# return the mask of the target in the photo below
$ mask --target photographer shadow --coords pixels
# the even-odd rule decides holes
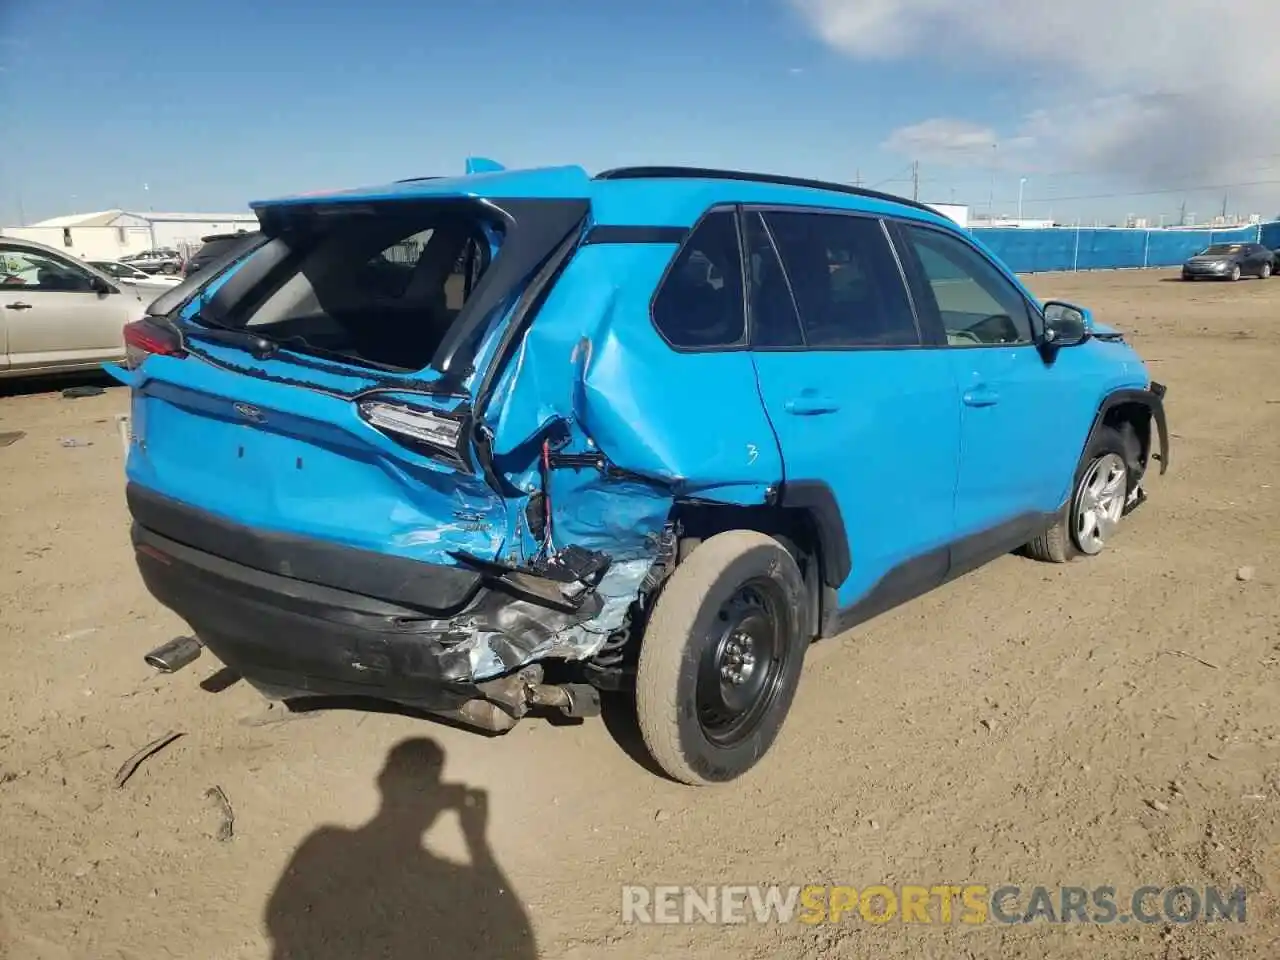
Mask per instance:
[[[497,864],[485,838],[488,812],[486,792],[441,782],[444,752],[433,740],[414,737],[391,749],[378,781],[383,803],[374,818],[359,828],[323,827],[311,834],[295,852],[268,903],[264,922],[273,944],[272,960],[350,960],[372,956],[389,960],[477,956],[529,960],[538,956],[530,921]],[[464,866],[438,857],[425,849],[421,838],[440,814],[452,808],[458,813],[472,863]]]

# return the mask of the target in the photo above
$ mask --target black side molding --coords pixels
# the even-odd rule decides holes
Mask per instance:
[[[851,571],[851,554],[846,529],[838,503],[829,485],[823,481],[803,480],[788,480],[782,486],[777,503],[782,508],[807,510],[814,519],[821,553],[823,580],[826,585],[837,589],[845,580]]]
[[[1123,404],[1131,403],[1145,406],[1150,410],[1157,432],[1159,447],[1160,474],[1165,475],[1169,465],[1169,440],[1166,416],[1163,401],[1167,388],[1164,384],[1152,381],[1148,389],[1124,389],[1115,391],[1107,396],[1100,405],[1089,434],[1089,442],[1100,427],[1109,411]]]
[[[590,229],[582,244],[681,244],[689,232],[689,228],[676,226],[604,225],[600,225]]]
[[[1016,516],[987,530],[967,536],[904,562],[890,570],[864,595],[850,607],[837,611],[834,604],[823,611],[822,638],[831,637],[855,627],[963,576],[1008,553],[1016,550],[1055,522],[1057,513],[1045,514],[1031,512]]]

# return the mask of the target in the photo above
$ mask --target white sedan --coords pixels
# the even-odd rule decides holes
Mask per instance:
[[[149,274],[128,264],[117,261],[95,261],[88,261],[90,265],[112,277],[123,284],[134,285],[139,284],[155,287],[162,286],[166,287],[175,286],[183,282],[183,277],[176,275],[158,274]]]

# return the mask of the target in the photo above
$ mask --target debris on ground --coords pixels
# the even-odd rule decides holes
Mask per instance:
[[[88,447],[93,445],[92,441],[73,438],[59,438],[60,445],[65,448],[73,448]]]
[[[1146,802],[1152,809],[1158,812],[1164,813],[1169,811],[1169,807],[1168,804],[1158,799],[1151,799]]]
[[[205,797],[214,800],[218,807],[222,817],[216,836],[217,840],[225,842],[232,838],[234,826],[234,811],[224,790],[217,784],[205,790]]]
[[[0,447],[5,447],[11,445],[26,436],[25,431],[8,431],[6,432],[0,432]]]
[[[101,386],[87,385],[83,385],[65,388],[62,392],[62,397],[66,399],[73,399],[99,396],[105,394],[105,388]]]
[[[1248,582],[1254,579],[1255,573],[1254,567],[1250,566],[1241,566],[1236,573],[1236,579],[1241,582]]]
[[[184,732],[171,732],[150,742],[126,760],[117,771],[114,780],[115,788],[121,788],[145,760],[183,736]]]
[[[1212,669],[1220,669],[1218,665],[1203,659],[1199,657],[1181,650],[1162,650],[1161,653],[1178,656],[1192,660]]]
[[[56,642],[70,642],[85,638],[98,632],[99,627],[88,627],[66,633],[56,638]]]

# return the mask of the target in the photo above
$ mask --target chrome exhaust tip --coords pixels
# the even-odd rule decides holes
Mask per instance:
[[[163,673],[174,673],[187,666],[199,657],[202,647],[200,641],[193,637],[178,637],[156,648],[145,655],[144,659],[147,664]]]

